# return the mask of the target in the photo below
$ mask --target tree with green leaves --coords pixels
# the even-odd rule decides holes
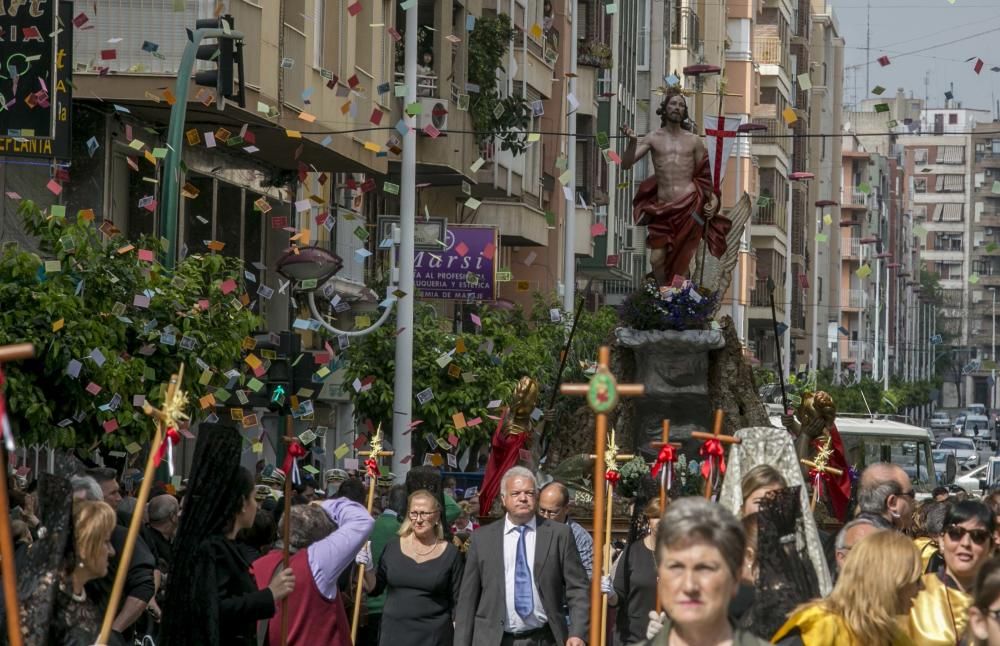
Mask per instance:
[[[197,400],[210,389],[226,387],[235,373],[226,374],[240,361],[244,339],[259,327],[259,317],[248,309],[249,299],[244,293],[242,260],[214,254],[186,256],[170,274],[156,261],[160,240],[146,237],[130,243],[107,222],[98,230],[87,211],[68,218],[64,207],[54,206],[44,211],[31,201],[22,201],[18,209],[27,233],[39,240],[37,254],[10,242],[0,250],[0,344],[31,342],[36,347],[36,359],[6,366],[8,407],[19,445],[46,444],[54,448],[134,448],[152,436],[153,422],[138,409],[145,397],[158,402],[162,385],[183,361],[187,367],[183,386],[197,409]]]
[[[439,318],[434,307],[426,302],[417,302],[414,330],[413,419],[414,451],[418,459],[427,451],[473,448],[489,441],[501,411],[499,407],[508,404],[516,382],[525,374],[537,380],[541,389],[540,408],[546,408],[554,384],[567,331],[565,320],[553,321],[552,310],[559,310],[553,299],[536,296],[535,306],[527,317],[521,310],[508,311],[484,306],[478,309],[479,325],[474,332],[454,333],[451,320]],[[357,418],[387,427],[392,421],[395,338],[395,327],[390,319],[386,325],[351,345],[346,354],[345,379],[351,396]],[[587,363],[595,360],[597,348],[616,324],[617,316],[612,308],[603,308],[596,313],[584,312],[578,325],[564,375],[564,381],[582,381]],[[567,412],[579,402],[560,401],[556,414]],[[500,401],[501,405],[491,408],[489,404]]]

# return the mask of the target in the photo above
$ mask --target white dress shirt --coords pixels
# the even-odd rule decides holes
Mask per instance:
[[[532,517],[525,525],[525,544],[528,567],[530,572],[534,607],[532,615],[523,619],[515,610],[515,571],[518,541],[520,534],[516,526],[505,514],[503,542],[504,576],[506,609],[505,632],[519,633],[543,627],[548,623],[538,591],[534,575],[534,561],[536,537],[536,518]]]

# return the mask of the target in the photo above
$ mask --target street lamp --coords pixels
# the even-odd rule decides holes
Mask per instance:
[[[389,251],[390,267],[390,278],[385,301],[385,308],[381,315],[373,324],[366,328],[348,331],[339,329],[325,321],[316,304],[315,297],[316,288],[332,278],[343,267],[343,261],[340,257],[325,249],[315,246],[288,249],[277,261],[277,271],[281,276],[296,282],[296,289],[306,293],[308,305],[313,318],[326,330],[338,336],[359,337],[372,333],[379,328],[387,321],[397,299],[394,293],[397,289],[396,255],[395,250],[399,237],[399,229],[393,224],[391,244]]]

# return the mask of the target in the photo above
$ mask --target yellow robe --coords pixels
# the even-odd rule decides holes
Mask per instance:
[[[826,610],[820,605],[812,605],[794,613],[772,638],[772,643],[776,643],[797,629],[803,643],[807,646],[872,646],[856,638],[841,617]],[[901,630],[890,646],[912,646],[913,642]]]
[[[920,552],[924,572],[928,572],[929,563],[932,558],[939,553],[938,547],[937,546],[932,539],[925,537],[920,537],[913,540],[914,543]]]
[[[954,646],[964,634],[968,623],[968,609],[971,604],[971,597],[961,591],[947,587],[935,572],[922,577],[924,589],[920,591],[914,600],[908,619],[907,631],[912,639],[923,646]]]

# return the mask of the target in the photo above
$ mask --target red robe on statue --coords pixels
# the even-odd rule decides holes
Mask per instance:
[[[834,515],[844,523],[847,519],[848,506],[851,496],[851,485],[850,467],[847,462],[843,442],[835,424],[831,424],[829,431],[832,439],[830,446],[833,452],[827,464],[842,471],[844,475],[838,476],[829,473],[826,482],[826,488]],[[813,441],[813,446],[818,450],[822,445],[822,440]]]
[[[686,276],[692,259],[702,238],[705,195],[714,189],[708,155],[704,154],[692,180],[696,189],[670,203],[659,202],[656,177],[652,176],[643,181],[633,199],[633,217],[636,225],[648,225],[647,246],[655,249],[664,248],[666,252],[665,276],[668,284],[675,275]],[[707,246],[713,256],[720,257],[726,252],[726,237],[733,223],[719,214],[709,220],[707,230]]]
[[[487,516],[499,491],[503,474],[518,463],[520,452],[526,445],[528,438],[528,433],[509,434],[504,432],[505,421],[510,412],[508,408],[502,415],[492,438],[490,452],[482,484],[479,490],[480,510],[480,516]]]

